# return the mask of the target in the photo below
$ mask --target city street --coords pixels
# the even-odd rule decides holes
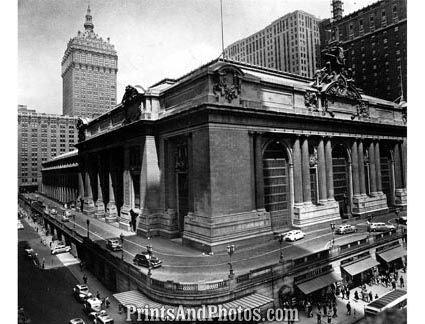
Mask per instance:
[[[164,261],[161,268],[153,270],[153,278],[163,280],[173,280],[183,282],[205,281],[222,279],[227,277],[229,269],[229,257],[226,252],[209,255],[189,247],[182,245],[180,240],[170,240],[159,237],[154,237],[148,240],[133,233],[124,231],[116,227],[81,213],[72,211],[75,215],[75,230],[82,235],[87,234],[86,220],[90,218],[90,237],[106,249],[106,239],[119,236],[121,232],[125,235],[124,244],[124,260],[131,263],[133,258],[137,253],[145,251],[148,244],[152,245],[154,254]],[[285,258],[292,259],[328,248],[333,236],[336,244],[343,244],[363,239],[368,236],[366,219],[353,219],[346,222],[357,226],[359,232],[342,235],[332,235],[330,228],[324,228],[312,231],[306,233],[306,237],[293,243],[287,242],[282,242],[282,249]],[[271,238],[268,242],[253,248],[244,248],[239,250],[235,241],[236,250],[232,258],[232,262],[236,276],[260,267],[277,263],[280,255],[280,249],[278,241]],[[372,221],[381,221],[394,223],[395,213],[389,213],[374,217]],[[44,197],[38,196],[50,206],[61,207],[58,203]],[[73,219],[65,223],[70,229],[74,228]],[[140,267],[142,272],[147,273],[147,268]],[[122,252],[111,252],[120,256]]]

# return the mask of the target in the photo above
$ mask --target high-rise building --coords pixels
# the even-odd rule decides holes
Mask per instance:
[[[296,74],[307,77],[313,77],[318,65],[320,42],[318,24],[320,20],[308,13],[297,10],[278,19],[263,29],[250,36],[235,42],[226,48],[224,52],[226,58],[259,66]]]
[[[65,52],[62,61],[63,95],[63,114],[71,116],[92,117],[100,115],[114,107],[116,103],[116,91],[117,63],[118,57],[114,45],[110,44],[109,36],[106,41],[94,33],[94,27],[90,7],[88,7],[84,26],[85,30],[82,34],[79,30],[78,35],[69,41]]]
[[[340,0],[332,0],[333,18],[323,20],[319,25],[322,50],[330,41],[340,41],[345,51],[346,67],[353,69],[356,85],[369,95],[392,101],[407,99],[407,23],[406,0],[381,0],[343,17],[342,15],[342,5]]]
[[[29,109],[24,105],[18,105],[18,186],[20,189],[25,188],[28,190],[35,190],[40,183],[41,175],[41,164],[46,161],[56,156],[70,151],[74,149],[73,144],[77,142],[78,138],[78,133],[76,129],[76,125],[77,117],[64,116],[53,114],[37,113],[36,110]]]

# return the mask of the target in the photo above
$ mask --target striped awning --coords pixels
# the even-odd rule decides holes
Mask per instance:
[[[119,303],[127,307],[131,305],[139,309],[143,310],[147,308],[155,308],[160,309],[162,306],[166,309],[173,309],[176,311],[180,306],[167,305],[158,303],[150,299],[139,291],[137,290],[133,290],[115,294],[113,296],[117,299]],[[254,293],[216,306],[220,306],[227,310],[233,309],[232,310],[242,309],[244,311],[253,309],[257,308],[262,309],[267,309],[273,306],[273,299],[257,293]],[[190,307],[192,310],[201,308],[201,306]],[[183,308],[184,310],[188,307],[184,306]],[[210,305],[206,305],[207,308]]]
[[[400,258],[404,257],[406,255],[406,251],[405,250],[402,246],[399,246],[397,247],[378,254],[386,263],[387,261],[387,263],[397,259]]]
[[[319,290],[330,285],[331,284],[342,280],[341,275],[338,274],[332,271],[332,272],[326,274],[307,281],[297,284],[297,287],[306,295]]]
[[[360,261],[354,263],[346,266],[343,266],[343,269],[347,272],[352,276],[354,276],[367,270],[379,265],[379,262],[369,257]]]

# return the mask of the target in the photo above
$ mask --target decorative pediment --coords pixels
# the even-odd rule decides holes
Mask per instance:
[[[241,79],[243,76],[243,72],[238,68],[232,65],[225,65],[214,71],[213,79],[213,93],[217,96],[224,98],[229,104],[240,95],[241,91]]]

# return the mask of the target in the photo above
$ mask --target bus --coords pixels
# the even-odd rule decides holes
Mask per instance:
[[[401,309],[407,306],[407,291],[399,289],[395,289],[370,303],[366,306],[364,312],[366,317],[374,317],[385,310],[390,309]]]

